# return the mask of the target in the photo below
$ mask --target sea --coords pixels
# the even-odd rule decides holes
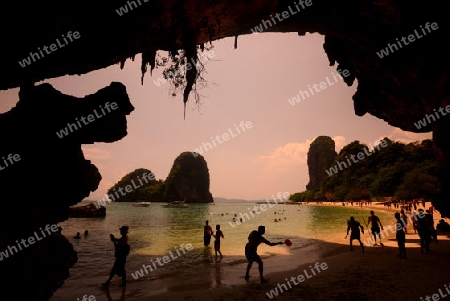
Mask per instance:
[[[331,206],[320,204],[289,205],[280,203],[262,206],[256,202],[243,201],[217,202],[213,204],[192,204],[187,208],[167,208],[160,205],[164,203],[153,203],[147,207],[135,207],[132,203],[114,202],[106,204],[106,218],[71,218],[60,224],[63,233],[73,245],[78,254],[78,261],[70,270],[70,275],[61,288],[56,291],[50,300],[54,301],[82,299],[84,295],[95,296],[96,300],[114,300],[100,285],[107,280],[114,261],[114,247],[109,237],[110,233],[120,238],[119,228],[125,225],[129,227],[129,242],[131,249],[126,266],[127,276],[126,301],[171,291],[187,291],[197,289],[212,289],[222,286],[234,286],[245,283],[244,277],[247,261],[244,254],[244,248],[250,232],[263,224],[266,229],[265,237],[271,242],[291,240],[292,246],[280,245],[271,247],[263,244],[257,249],[264,262],[264,274],[295,269],[296,267],[306,263],[315,263],[326,250],[349,245],[346,237],[347,221],[351,215],[365,227],[370,209],[357,206]],[[219,224],[224,236],[221,240],[221,250],[223,258],[215,258],[213,237],[210,246],[205,247],[203,243],[203,228],[207,219],[214,231]],[[394,223],[393,213],[376,212],[385,226]],[[124,300],[119,291],[120,279],[116,275],[110,286],[116,289],[117,300]],[[257,264],[254,264],[250,274],[255,281],[258,277]],[[73,239],[77,232],[81,233],[82,239]],[[239,221],[242,216],[243,220],[240,224],[233,222],[233,217]],[[153,270],[144,270],[142,266],[152,266]],[[86,205],[90,201],[83,201],[78,205]],[[88,229],[88,236],[82,235]]]

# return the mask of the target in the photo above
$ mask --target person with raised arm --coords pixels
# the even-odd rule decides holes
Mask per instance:
[[[259,226],[257,230],[253,230],[250,234],[248,238],[248,242],[245,247],[245,253],[248,263],[245,276],[245,280],[249,280],[250,276],[249,277],[249,272],[252,266],[253,262],[257,262],[260,276],[260,282],[263,283],[269,282],[263,276],[263,263],[260,257],[257,253],[257,249],[260,244],[264,243],[270,246],[272,246],[284,244],[284,242],[271,243],[261,235],[265,235],[265,226]]]

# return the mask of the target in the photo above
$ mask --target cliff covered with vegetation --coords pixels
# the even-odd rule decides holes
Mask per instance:
[[[209,202],[213,202],[213,198],[209,190],[210,179],[206,161],[203,156],[189,152],[184,152],[176,158],[169,174],[165,181],[161,180],[156,180],[155,176],[150,170],[142,168],[137,169],[124,176],[120,181],[115,184],[108,190],[108,194],[112,201],[127,202],[146,201],[157,202],[181,201],[202,203]]]
[[[365,154],[368,150],[367,145],[355,141],[343,147],[327,170],[330,175],[326,176],[321,182],[319,188],[311,189],[291,195],[290,200],[295,201],[325,201],[368,200],[372,198],[393,197],[397,199],[408,200],[423,198],[430,200],[442,190],[438,180],[438,172],[433,144],[431,140],[406,144],[386,139],[383,139],[385,147],[379,147],[367,157],[343,169],[336,169],[337,173],[331,173],[330,168],[348,160],[352,155],[356,155],[361,152]],[[323,172],[323,170],[316,170],[315,173]]]
[[[110,188],[107,192],[112,201],[125,202],[147,201],[154,202],[163,200],[164,186],[164,182],[161,180],[156,180],[154,173],[147,169],[139,168],[127,174],[119,181]]]

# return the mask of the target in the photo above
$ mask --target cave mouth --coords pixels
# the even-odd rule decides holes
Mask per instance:
[[[124,82],[131,100],[136,110],[127,117],[128,135],[114,144],[96,143],[83,145],[84,156],[99,168],[102,179],[97,190],[91,193],[87,198],[97,200],[102,199],[105,193],[120,177],[136,168],[142,167],[152,169],[158,179],[165,179],[176,156],[182,151],[203,150],[211,172],[211,190],[214,195],[233,198],[262,199],[269,197],[278,190],[293,192],[302,191],[308,182],[308,173],[305,160],[308,145],[318,136],[327,135],[336,139],[337,150],[356,139],[368,144],[385,137],[406,142],[410,142],[432,138],[430,134],[417,134],[401,131],[368,114],[362,117],[355,116],[352,97],[357,91],[357,80],[349,87],[344,81],[344,77],[349,74],[335,65],[331,66],[324,49],[325,37],[319,34],[308,34],[299,37],[297,33],[258,33],[239,37],[237,45],[235,38],[226,38],[213,42],[200,59],[204,62],[203,81],[197,92],[200,99],[191,94],[187,107],[187,119],[183,120],[182,104],[184,100],[183,88],[186,83],[179,79],[170,83],[168,76],[178,77],[177,71],[160,62],[169,55],[164,51],[157,52],[155,67],[152,71],[148,70],[139,78],[142,68],[141,54],[120,64],[79,76],[68,76],[42,81],[36,84],[49,83],[62,93],[79,97],[94,93],[112,81]],[[211,138],[231,130],[235,131],[241,121],[252,122],[252,129],[223,145]],[[229,173],[242,169],[242,161],[255,162],[243,174],[244,182],[251,192],[231,193],[225,187],[242,187],[241,179],[230,179]],[[14,89],[1,92],[12,108],[15,98]],[[233,159],[224,164],[220,158],[226,158],[232,154]],[[149,164],[147,158],[166,158]],[[243,111],[237,114],[232,110],[239,106]],[[242,154],[242,159],[235,160],[237,152]],[[260,174],[256,177],[252,174],[254,169]],[[212,148],[200,149],[210,143]],[[267,187],[261,192],[260,185]],[[265,133],[271,133],[269,140]],[[153,145],[149,150],[147,145]]]
[[[100,181],[98,186],[82,183],[95,193],[88,195],[78,195],[70,199],[72,205],[84,198],[101,199],[108,188],[124,174],[136,168],[145,167],[153,170],[158,178],[164,179],[175,157],[181,152],[194,150],[210,143],[215,146],[203,151],[211,173],[211,189],[213,195],[249,199],[266,199],[280,191],[294,192],[301,191],[308,181],[305,160],[308,146],[318,135],[329,135],[342,145],[356,139],[366,143],[375,141],[383,136],[397,137],[406,141],[416,141],[419,135],[413,135],[393,127],[381,120],[368,114],[362,117],[355,116],[352,97],[357,91],[357,81],[349,88],[338,74],[339,65],[331,66],[323,50],[324,36],[317,35],[277,34],[264,33],[239,37],[238,48],[234,49],[234,38],[228,38],[213,42],[215,56],[206,64],[205,76],[208,86],[198,91],[201,98],[189,100],[185,119],[182,93],[174,97],[167,83],[158,80],[162,75],[162,69],[154,69],[152,78],[147,73],[141,86],[142,65],[138,56],[122,65],[116,65],[80,76],[67,76],[46,81],[65,94],[81,98],[109,85],[112,81],[123,83],[134,110],[130,109],[126,116],[127,135],[118,135],[114,138],[107,137],[100,142],[91,137],[82,147],[82,152],[71,153],[81,155],[97,168],[102,180],[97,179],[91,165],[83,170],[91,176],[86,182]],[[213,144],[214,137],[231,131],[237,135],[225,143]],[[251,126],[238,133],[237,129],[241,122],[250,122]],[[237,187],[242,193],[230,194],[230,187]],[[83,172],[75,173],[73,180],[82,179]],[[240,177],[229,177],[238,173]],[[250,168],[242,168],[250,163]]]

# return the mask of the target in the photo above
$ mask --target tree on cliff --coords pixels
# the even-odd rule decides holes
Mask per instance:
[[[310,183],[305,187],[309,190],[312,190],[320,188],[320,184],[327,176],[325,171],[329,168],[334,161],[337,155],[335,148],[335,141],[328,136],[318,136],[311,144],[307,156],[307,162],[309,171]]]
[[[155,175],[148,169],[139,168],[127,174],[107,191],[108,194],[114,197],[114,201],[121,202],[150,201],[162,201],[164,190],[164,182],[160,180],[155,180]]]
[[[204,157],[199,154],[195,156],[190,152],[182,152],[175,160],[168,176],[165,182],[164,200],[169,201],[180,201],[204,203],[213,202],[212,194],[209,192],[210,180],[209,171]]]
[[[387,138],[383,138],[387,143],[386,147],[381,147],[359,161],[341,169],[321,181],[319,189],[308,189],[304,192],[293,194],[290,199],[296,201],[321,201],[325,199],[338,201],[355,200],[366,200],[372,197],[393,197],[404,199],[426,198],[431,199],[441,191],[442,187],[439,186],[438,175],[433,145],[431,140],[406,144],[399,142],[395,142]],[[334,166],[340,162],[348,162],[351,155],[356,155],[368,147],[358,141],[354,141],[342,148],[339,154],[327,168]],[[308,165],[311,163],[308,157]]]

